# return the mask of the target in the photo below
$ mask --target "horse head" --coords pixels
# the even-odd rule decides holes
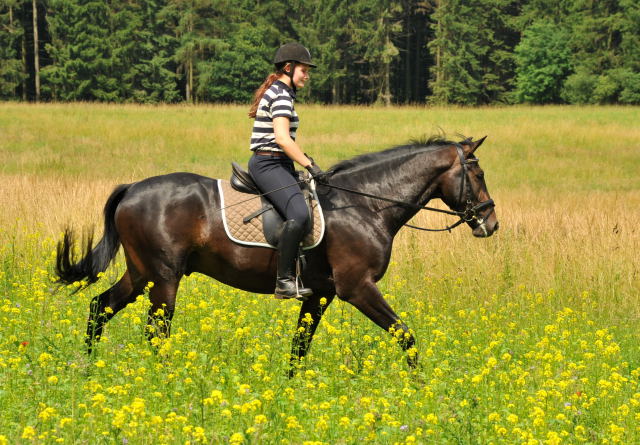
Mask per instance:
[[[455,158],[451,166],[441,177],[439,188],[439,197],[452,209],[464,213],[464,219],[471,228],[474,236],[479,237],[489,237],[498,229],[499,225],[495,211],[493,201],[490,197],[484,178],[484,173],[479,164],[478,159],[475,155],[476,151],[486,138],[486,136],[474,142],[471,137],[453,145],[456,153]]]

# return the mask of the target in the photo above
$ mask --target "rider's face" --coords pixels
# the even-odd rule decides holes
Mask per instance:
[[[311,69],[308,65],[299,63],[295,65],[295,69],[293,77],[293,82],[296,88],[303,88],[310,77],[309,74]]]

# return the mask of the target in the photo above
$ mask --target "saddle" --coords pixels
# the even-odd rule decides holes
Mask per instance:
[[[221,180],[217,181],[221,198],[222,213],[226,234],[235,242],[246,245],[276,248],[281,235],[284,219],[265,196],[254,197],[250,195],[261,195],[260,191],[249,172],[236,163],[232,161],[232,174],[229,182]],[[315,190],[306,181],[300,184],[306,202],[310,212],[310,225],[301,245],[303,250],[313,248],[321,242],[324,232],[324,219]],[[306,179],[303,172],[298,172],[300,182]]]

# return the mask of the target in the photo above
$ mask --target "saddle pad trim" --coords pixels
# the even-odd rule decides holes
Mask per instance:
[[[227,219],[225,211],[225,202],[224,193],[222,187],[222,180],[218,179],[217,181],[223,225],[227,236],[234,242],[243,245],[258,247],[265,247],[277,250],[277,247],[267,243],[253,242],[240,240],[232,236],[227,223]],[[323,241],[325,230],[325,221],[323,212],[319,202],[315,187],[312,187],[311,190],[313,197],[318,208],[320,231],[320,235],[317,242],[312,245],[302,247],[302,250],[309,250],[318,246]]]

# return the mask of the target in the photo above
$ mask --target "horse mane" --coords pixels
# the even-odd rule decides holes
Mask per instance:
[[[327,170],[333,174],[350,170],[357,167],[361,167],[366,164],[381,162],[394,159],[401,156],[436,150],[444,146],[455,144],[459,144],[466,145],[470,143],[472,138],[467,138],[463,136],[464,140],[456,142],[447,139],[441,134],[427,136],[426,135],[416,138],[410,139],[407,144],[397,146],[386,149],[382,151],[362,154],[350,159],[339,162]]]

